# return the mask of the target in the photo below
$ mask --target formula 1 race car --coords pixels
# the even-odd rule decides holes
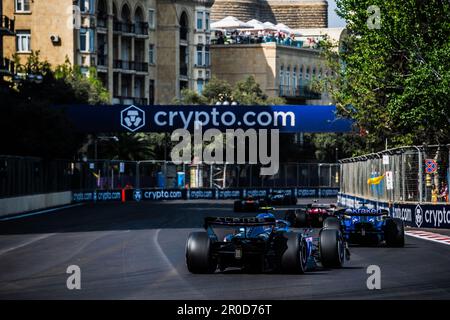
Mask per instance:
[[[275,219],[274,215],[270,213],[264,213],[251,217],[209,217],[205,218],[205,226],[206,232],[193,232],[189,235],[186,245],[186,262],[188,270],[193,273],[214,273],[218,267],[221,272],[230,267],[236,267],[241,268],[245,271],[256,272],[271,271],[293,273],[304,273],[310,266],[318,263],[327,268],[342,267],[345,259],[349,259],[349,254],[341,231],[333,224],[320,230],[316,238],[306,231],[300,232],[291,230],[287,221]]]
[[[250,196],[243,198],[244,199],[234,201],[234,211],[237,212],[257,212],[260,207],[260,206],[264,204],[260,199],[257,199],[252,196]]]
[[[369,209],[366,207],[362,207],[358,209],[343,209],[335,212],[337,217],[338,215],[342,227],[342,231],[346,240],[351,243],[357,243],[361,244],[372,243],[378,243],[385,241],[386,245],[392,247],[403,247],[405,242],[404,237],[404,223],[401,219],[389,217],[389,210]]]
[[[293,195],[288,194],[281,192],[273,192],[269,194],[262,200],[267,206],[278,205],[296,205],[297,203],[297,197]]]
[[[322,227],[325,220],[329,217],[333,217],[335,212],[337,208],[335,204],[323,204],[315,202],[308,204],[304,207],[292,210],[287,210],[286,212],[285,219],[290,222],[293,227],[303,228],[314,227]]]

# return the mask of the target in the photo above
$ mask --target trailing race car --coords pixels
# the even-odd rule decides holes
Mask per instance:
[[[308,204],[304,207],[296,209],[286,211],[285,219],[290,222],[293,227],[301,228],[316,227],[322,227],[325,220],[329,217],[333,217],[336,210],[336,204],[323,204],[315,202]]]
[[[258,211],[258,210],[263,203],[258,199],[256,199],[252,196],[248,196],[243,199],[234,201],[234,211],[237,212],[254,212]]]
[[[214,273],[218,267],[222,272],[229,267],[235,267],[254,272],[271,271],[293,273],[303,273],[312,265],[319,263],[324,267],[337,268],[341,267],[349,256],[345,241],[339,228],[333,223],[320,230],[317,238],[307,232],[295,232],[290,230],[288,221],[282,220],[276,220],[272,213],[263,213],[252,217],[241,218],[231,217],[205,217],[205,232],[193,232],[189,235],[186,245],[186,262],[188,270],[193,273]]]
[[[387,246],[394,247],[403,247],[405,242],[404,237],[404,223],[401,219],[389,217],[389,210],[373,209],[369,209],[366,207],[362,207],[358,209],[343,209],[336,212],[336,215],[340,217],[341,224],[343,233],[346,240],[352,243],[377,243],[385,241]]]
[[[287,194],[282,192],[273,192],[269,194],[263,199],[265,205],[296,205],[297,203],[297,197],[294,195]]]

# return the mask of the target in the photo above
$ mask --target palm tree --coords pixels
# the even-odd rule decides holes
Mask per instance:
[[[118,141],[109,141],[105,143],[99,151],[99,158],[103,158],[115,160],[128,160],[132,161],[154,159],[161,159],[162,156],[160,151],[163,146],[163,137],[159,134],[131,133],[122,133],[120,134],[116,134]]]

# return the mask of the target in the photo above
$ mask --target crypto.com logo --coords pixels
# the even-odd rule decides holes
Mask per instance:
[[[419,229],[423,222],[423,210],[419,204],[418,204],[415,209],[415,222],[417,226],[418,228],[419,226]]]
[[[127,108],[121,111],[121,126],[132,132],[134,132],[139,129],[143,127],[145,124],[145,112],[141,109],[133,105],[132,105]]]

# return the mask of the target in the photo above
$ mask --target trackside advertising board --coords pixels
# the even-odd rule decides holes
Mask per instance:
[[[228,129],[269,129],[277,129],[281,132],[350,132],[353,123],[349,120],[336,118],[336,106],[324,105],[243,106],[171,105],[137,106],[133,105],[93,106],[87,105],[53,106],[64,112],[68,119],[79,132],[172,132],[177,129],[186,129],[193,132],[194,123],[201,123],[203,130],[214,128],[223,132]]]
[[[247,196],[260,197],[264,197],[272,193],[283,193],[287,195],[295,195],[300,198],[331,197],[335,197],[338,193],[338,188],[234,188],[220,189],[210,188],[188,189],[169,189],[155,188],[147,189],[143,189],[111,190],[94,190],[76,191],[72,192],[72,198],[73,202],[84,202],[125,201],[150,201],[173,200],[187,200],[204,199],[208,200],[221,199],[239,199]]]
[[[394,203],[390,208],[388,203],[368,200],[361,198],[343,194],[338,194],[338,202],[340,205],[352,208],[357,208],[364,205],[370,208],[381,209],[385,209],[389,210],[391,216],[402,219],[407,226],[422,228],[441,228],[450,229],[450,204],[446,203],[438,203],[434,204],[426,203],[418,203],[414,204],[410,203],[406,204],[400,203]]]

